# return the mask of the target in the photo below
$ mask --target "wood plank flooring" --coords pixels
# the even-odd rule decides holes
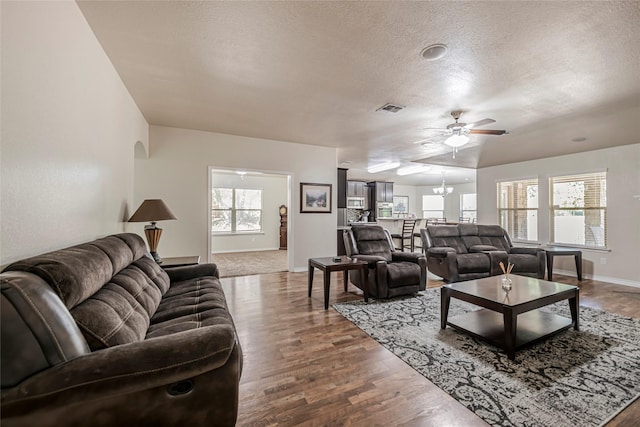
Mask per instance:
[[[244,367],[240,387],[240,405],[237,426],[347,426],[356,425],[379,426],[487,426],[485,422],[400,360],[331,308],[323,310],[322,274],[316,270],[312,298],[307,298],[307,273],[275,273],[221,279],[229,307],[234,319],[244,353]],[[580,282],[573,277],[554,275],[555,281],[581,286],[581,305],[600,309],[631,317],[640,317],[640,289],[587,280]],[[329,304],[363,298],[361,291],[350,284],[347,294],[343,291],[342,274],[333,273]],[[609,422],[606,427],[640,426],[640,399]],[[429,287],[440,287],[442,282],[429,280]]]

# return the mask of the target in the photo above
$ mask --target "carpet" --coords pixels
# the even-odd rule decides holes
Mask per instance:
[[[212,262],[217,265],[220,273],[220,278],[252,275],[277,272],[287,271],[287,250],[266,250],[264,251],[236,252],[212,254]]]
[[[448,327],[444,330],[440,330],[440,290],[423,291],[419,296],[391,300],[357,301],[332,305],[337,311],[436,385],[493,426],[559,427],[564,426],[599,426],[640,396],[640,320],[627,318],[585,307],[580,309],[580,331],[567,330],[537,344],[517,352],[515,361],[509,360],[503,351]],[[453,317],[480,308],[452,298],[449,316]],[[569,317],[568,303],[564,301],[542,309]]]

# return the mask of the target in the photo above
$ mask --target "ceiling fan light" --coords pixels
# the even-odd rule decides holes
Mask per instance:
[[[451,194],[453,191],[453,187],[447,187],[446,190],[447,194]]]
[[[366,170],[370,173],[375,173],[380,172],[398,167],[401,164],[398,162],[388,162],[390,163],[386,163],[373,166],[370,167]]]
[[[464,135],[453,135],[443,142],[447,145],[455,148],[460,147],[468,143],[470,139],[468,136]]]

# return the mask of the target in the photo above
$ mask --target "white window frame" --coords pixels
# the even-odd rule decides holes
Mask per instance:
[[[211,234],[216,235],[243,234],[250,234],[263,233],[263,218],[264,196],[264,189],[256,188],[233,187],[225,186],[223,187],[212,187],[212,198],[210,216],[211,214]],[[240,209],[236,207],[236,191],[243,190],[260,191],[260,209]],[[260,223],[260,228],[255,230],[237,230],[237,213],[240,211],[255,211],[259,212],[260,218],[259,225]],[[213,208],[213,192],[217,189],[225,189],[232,190],[232,207],[227,209],[217,209]],[[231,230],[217,231],[213,231],[213,215],[214,211],[226,211],[231,213]]]
[[[476,222],[477,218],[477,193],[460,193],[460,218],[469,218],[471,222]],[[474,204],[476,205],[476,209],[470,210],[472,209],[464,209],[464,196],[468,196],[473,195],[475,199]]]
[[[558,175],[549,177],[549,206],[550,244],[554,245],[607,250],[607,171],[600,171]],[[560,194],[558,189],[561,184],[576,183],[576,192],[581,191],[580,186],[589,185],[593,191],[584,191],[574,199],[575,204],[571,206],[560,206],[557,199]],[[582,221],[574,217],[582,217]]]
[[[539,198],[535,207],[526,205],[531,200],[528,196],[529,188],[535,186],[535,194],[537,199],[539,197],[539,177],[523,178],[511,180],[498,181],[496,186],[497,198],[497,220],[499,225],[507,231],[512,241],[517,242],[534,243],[538,243],[538,238]],[[521,224],[522,218],[526,218],[526,236],[523,236],[523,228]],[[525,193],[522,195],[523,185]],[[526,217],[521,215],[526,212]]]
[[[422,194],[422,208],[423,218],[427,219],[428,218],[435,218],[440,219],[445,218],[444,197],[440,195]],[[438,200],[434,198],[440,198],[442,205],[442,209],[425,209],[429,203],[428,204],[427,200]],[[440,215],[435,215],[432,213],[437,213]]]

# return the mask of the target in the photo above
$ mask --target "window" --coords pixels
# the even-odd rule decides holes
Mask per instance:
[[[477,214],[476,193],[462,193],[460,199],[461,204],[460,211],[460,217],[470,222],[476,222]]]
[[[256,189],[224,188],[213,188],[212,195],[212,233],[258,232],[262,232],[262,190]]]
[[[444,197],[437,195],[422,195],[423,218],[444,218]]]
[[[509,234],[513,240],[528,241],[537,241],[538,237],[537,229],[538,207],[538,179],[528,179],[524,180],[499,182],[497,185],[498,201],[498,219],[499,223]]]
[[[551,241],[555,243],[606,248],[606,172],[586,174],[552,177],[550,181],[551,207]]]

